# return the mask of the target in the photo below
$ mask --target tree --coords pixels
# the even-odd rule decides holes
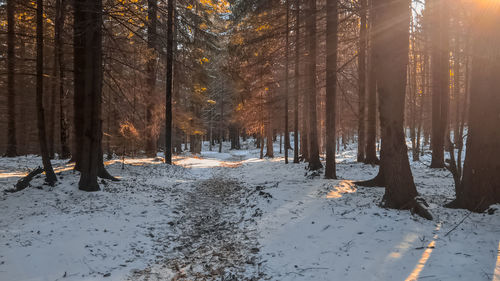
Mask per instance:
[[[165,151],[165,163],[171,165],[172,163],[172,95],[173,87],[172,89],[173,79],[173,64],[174,66],[173,57],[173,46],[174,42],[173,37],[174,13],[175,7],[175,0],[168,0],[167,5],[167,44],[166,48],[167,53],[166,82],[166,110],[165,114],[166,118],[165,120],[166,128]]]
[[[322,165],[319,156],[319,154],[317,124],[317,106],[316,97],[317,93],[316,80],[316,33],[316,0],[308,0],[308,4],[306,22],[307,55],[306,64],[307,76],[306,80],[308,93],[309,133],[308,139],[309,143],[309,164],[308,166],[309,170],[314,171],[321,169]]]
[[[7,70],[8,80],[7,84],[8,100],[8,120],[7,143],[6,157],[13,157],[17,156],[16,128],[15,115],[16,104],[15,81],[15,8],[14,0],[7,0],[7,23],[8,27],[7,38]]]
[[[294,112],[294,163],[299,163],[299,97],[300,93],[299,84],[300,72],[299,74],[300,65],[299,67],[300,57],[299,59],[300,53],[299,45],[300,39],[300,0],[295,0],[295,15],[296,19],[295,26],[295,53],[294,57],[295,61],[294,72],[294,101],[295,99],[294,107],[295,105]]]
[[[473,13],[475,20],[472,31],[473,51],[471,77],[471,99],[469,107],[468,137],[466,147],[466,156],[463,171],[463,178],[456,190],[456,200],[447,206],[465,208],[475,212],[483,212],[492,204],[500,203],[500,161],[500,130],[498,130],[498,124],[500,120],[500,91],[498,87],[498,73],[500,73],[500,35],[497,30],[500,23],[500,6],[496,3],[478,1],[473,8]]]
[[[97,178],[104,168],[103,164],[101,144],[102,136],[101,112],[103,67],[102,64],[102,0],[74,0],[74,60],[75,75],[74,79],[75,89],[75,96],[79,96],[83,101],[79,106],[82,108],[81,117],[83,120],[80,133],[81,139],[77,141],[79,147],[77,165],[80,169],[81,175],[79,183],[79,189],[86,191],[98,191],[99,189]]]
[[[52,167],[49,155],[49,151],[47,145],[47,137],[46,132],[44,111],[43,102],[43,93],[44,89],[43,84],[43,54],[44,42],[43,37],[44,33],[43,28],[43,0],[37,0],[36,19],[36,94],[37,114],[38,136],[43,165],[46,175],[46,180],[50,185],[54,185],[57,179]]]
[[[397,209],[409,209],[428,219],[432,219],[431,215],[416,202],[417,193],[409,163],[403,127],[404,113],[405,91],[406,86],[409,45],[410,1],[402,0],[388,2],[381,0],[374,0],[374,30],[381,30],[372,42],[375,56],[374,61],[378,69],[376,78],[378,82],[380,116],[382,132],[382,139],[385,144],[381,159],[384,170],[383,174],[386,185],[383,203],[385,207]],[[399,21],[393,21],[396,17]]]
[[[336,100],[337,78],[337,59],[338,37],[338,4],[337,0],[327,0],[327,7],[326,48],[326,72],[327,77],[326,86],[326,135],[327,140],[326,147],[326,161],[325,178],[330,179],[336,179],[336,142]]]
[[[157,150],[156,136],[154,128],[153,119],[155,103],[155,97],[156,71],[155,72],[156,64],[156,51],[155,53],[157,42],[156,36],[157,22],[157,0],[148,0],[148,35],[147,42],[150,53],[149,54],[149,58],[147,64],[147,76],[148,74],[147,83],[148,97],[146,113],[146,127],[147,125],[146,134],[146,155],[150,157],[155,157]]]
[[[289,107],[289,23],[290,11],[289,0],[285,0],[286,10],[286,29],[285,52],[285,108],[284,112],[285,116],[285,152],[284,150],[285,156],[285,164],[288,164],[288,152],[290,144],[289,125],[289,119],[288,115]]]
[[[377,85],[376,74],[378,70],[374,62],[374,48],[373,43],[377,35],[374,25],[375,12],[374,7],[373,0],[371,0],[370,17],[369,16],[370,24],[370,37],[369,60],[368,88],[367,107],[367,115],[365,147],[365,157],[364,164],[378,164],[379,160],[376,154],[376,130],[377,126],[376,122],[377,104]]]
[[[366,56],[367,34],[367,19],[366,15],[367,11],[367,0],[360,0],[360,33],[359,44],[358,67],[358,82],[359,86],[358,103],[358,145],[357,162],[364,162],[365,158],[365,111],[366,89]]]
[[[445,166],[444,157],[444,149],[445,135],[448,129],[449,87],[450,83],[449,54],[448,30],[449,26],[448,6],[446,0],[433,0],[426,3],[430,10],[433,29],[431,37],[432,47],[431,54],[432,66],[432,134],[431,138],[432,154],[431,168],[442,168]]]

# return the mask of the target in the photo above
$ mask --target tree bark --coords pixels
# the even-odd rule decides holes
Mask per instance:
[[[173,36],[175,4],[175,0],[168,0],[167,5],[168,14],[167,17],[167,52],[166,87],[166,126],[165,159],[165,163],[171,165],[172,163],[172,127],[173,119],[172,112],[173,70],[173,64],[174,66],[173,57],[173,50],[174,40]]]
[[[16,126],[16,120],[15,116],[16,106],[15,79],[15,15],[15,5],[14,0],[7,0],[7,23],[8,27],[7,36],[7,94],[8,98],[7,105],[8,124],[7,135],[7,144],[6,157],[13,157],[17,156]]]
[[[306,36],[307,38],[307,59],[306,57],[307,65],[308,77],[306,77],[307,81],[307,88],[309,92],[308,98],[309,100],[309,135],[308,140],[310,144],[309,149],[309,161],[308,170],[315,171],[320,169],[323,167],[319,157],[318,137],[317,126],[317,106],[316,97],[317,93],[316,78],[316,29],[317,25],[316,20],[316,0],[309,0],[308,15],[306,18],[307,32]]]
[[[285,125],[284,123],[285,128],[284,132],[285,136],[285,145],[284,150],[285,164],[288,164],[288,151],[290,147],[289,123],[288,110],[289,112],[289,21],[290,13],[289,0],[285,0],[286,10],[286,36],[285,45],[286,43],[285,50],[285,108],[284,112],[285,116]]]
[[[337,0],[327,0],[327,15],[326,38],[326,76],[326,137],[327,141],[326,146],[326,159],[325,178],[330,179],[336,179],[336,152],[336,106],[337,72],[337,60],[338,38],[338,4]]]
[[[47,145],[47,141],[44,112],[43,101],[43,93],[44,89],[43,84],[43,50],[44,46],[43,29],[43,0],[37,0],[36,17],[36,99],[37,109],[38,139],[40,146],[40,150],[43,164],[46,175],[46,182],[50,185],[54,185],[57,180],[57,178],[53,170],[50,159],[49,152]]]
[[[473,60],[471,72],[471,83],[470,87],[471,97],[469,109],[469,126],[465,161],[463,171],[463,178],[456,195],[456,200],[449,206],[465,208],[475,212],[482,212],[493,204],[500,203],[500,152],[500,131],[498,127],[500,120],[500,91],[498,85],[498,73],[500,73],[500,36],[497,29],[500,24],[500,6],[496,5],[487,6],[478,2],[473,8],[473,12],[477,19],[472,29],[473,39]]]
[[[300,163],[299,156],[299,100],[300,90],[299,86],[300,72],[299,74],[300,66],[300,50],[299,46],[300,42],[300,0],[296,0],[295,5],[295,15],[296,19],[295,34],[295,55],[294,84],[295,82],[294,89],[295,108],[294,111],[294,158],[293,163]]]
[[[370,36],[369,59],[368,93],[367,106],[367,115],[365,149],[365,157],[364,164],[379,164],[379,160],[376,154],[376,131],[377,123],[376,119],[377,107],[377,87],[376,72],[378,71],[374,62],[374,48],[373,43],[377,35],[374,28],[374,14],[375,14],[373,0],[371,0],[370,15],[369,19],[370,23]]]
[[[404,133],[404,110],[409,44],[410,0],[399,0],[388,3],[383,0],[374,0],[375,15],[374,20],[374,30],[384,30],[374,37],[373,46],[375,54],[374,62],[377,66],[377,79],[380,98],[379,103],[382,134],[384,144],[384,153],[381,158],[386,186],[383,202],[384,207],[399,209],[409,209],[428,219],[432,219],[431,215],[416,202],[417,193],[410,167]],[[395,17],[402,20],[395,23]]]
[[[367,20],[366,16],[367,8],[367,0],[360,0],[361,5],[360,10],[360,35],[359,44],[358,67],[359,92],[358,95],[358,143],[357,162],[364,162],[365,158],[365,122],[366,78],[366,57],[367,35]]]
[[[432,0],[429,5],[433,25],[432,38],[432,53],[431,57],[432,61],[431,68],[432,66],[432,134],[431,138],[432,154],[431,168],[444,168],[444,145],[448,122],[449,92],[449,56],[448,27],[449,23],[448,12],[448,7],[445,0]]]
[[[148,97],[146,113],[146,147],[145,152],[148,157],[156,157],[157,147],[157,143],[154,120],[155,95],[156,73],[156,45],[157,9],[157,0],[148,0],[148,42],[149,56],[147,64],[147,85]]]

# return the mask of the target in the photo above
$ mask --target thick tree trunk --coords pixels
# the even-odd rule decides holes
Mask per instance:
[[[8,125],[7,134],[7,144],[6,157],[13,157],[17,156],[16,129],[15,115],[16,107],[15,78],[15,5],[14,0],[7,0],[7,23],[8,27],[7,36],[7,95],[8,99],[7,104]]]
[[[432,219],[431,215],[416,202],[417,193],[410,167],[404,133],[404,111],[406,80],[406,73],[408,61],[410,12],[410,1],[406,0],[393,1],[389,3],[382,0],[374,0],[374,7],[376,12],[374,20],[374,30],[384,30],[374,38],[373,45],[375,53],[375,63],[377,67],[377,79],[380,98],[379,102],[382,133],[382,137],[384,144],[384,153],[381,159],[384,170],[384,177],[386,184],[386,190],[383,201],[384,207],[399,209],[409,209],[428,219]],[[396,17],[403,19],[395,24],[393,20]]]
[[[300,163],[299,156],[299,100],[300,90],[299,86],[300,72],[299,74],[300,67],[299,63],[300,63],[300,30],[300,0],[296,0],[295,5],[295,15],[296,19],[295,34],[295,55],[294,78],[294,98],[295,102],[294,115],[294,158],[293,163]]]
[[[359,83],[358,104],[358,141],[357,162],[364,162],[365,158],[365,122],[366,78],[366,57],[367,35],[367,20],[366,16],[367,8],[367,0],[361,0],[360,15],[360,35],[359,44],[358,67],[358,79]]]
[[[338,4],[337,0],[328,0],[327,5],[326,48],[327,57],[326,58],[326,73],[327,77],[326,84],[326,137],[327,141],[326,146],[326,159],[325,178],[330,179],[336,179],[336,152],[335,154],[336,146],[336,106],[337,72],[337,60],[338,38]]]
[[[84,39],[82,40],[75,40],[75,68],[77,68],[77,64],[83,57],[83,65],[80,69],[83,75],[78,76],[75,70],[75,92],[81,91],[83,102],[80,106],[83,108],[82,116],[83,120],[82,130],[81,149],[78,153],[79,157],[77,164],[80,168],[81,176],[79,183],[79,189],[86,191],[96,191],[100,189],[97,180],[98,175],[102,173],[103,167],[102,151],[101,147],[102,135],[101,105],[102,101],[102,77],[103,73],[102,62],[102,0],[74,0],[75,10],[75,16],[74,21],[75,29],[75,33],[81,32],[81,34],[75,34],[76,39]],[[83,87],[83,89],[76,89],[77,85]]]
[[[57,179],[52,167],[49,155],[49,151],[47,145],[47,141],[44,112],[43,101],[43,93],[44,89],[43,84],[43,50],[44,46],[43,27],[43,0],[37,0],[36,19],[36,91],[37,117],[38,131],[38,139],[40,146],[40,150],[43,164],[46,175],[46,180],[49,185],[54,185]]]
[[[147,64],[147,86],[148,96],[146,112],[146,145],[145,152],[148,157],[156,157],[157,149],[157,136],[154,121],[155,96],[156,82],[156,45],[157,9],[157,0],[148,0],[148,40],[149,58]]]
[[[167,13],[168,11],[167,20],[167,55],[166,78],[166,116],[165,123],[166,127],[165,142],[165,163],[171,165],[172,163],[172,132],[173,118],[172,114],[173,70],[174,61],[173,63],[174,54],[173,56],[174,40],[173,36],[175,4],[175,0],[167,0]]]
[[[319,154],[317,124],[317,106],[316,97],[317,93],[316,78],[316,28],[317,25],[316,20],[316,0],[309,0],[308,17],[306,17],[307,33],[306,35],[307,39],[307,67],[308,77],[306,77],[307,81],[307,89],[309,92],[308,96],[309,102],[308,104],[309,108],[309,135],[308,139],[309,143],[309,163],[308,170],[315,171],[321,169],[322,165],[319,158]]]
[[[497,30],[500,25],[500,5],[487,6],[478,2],[473,10],[477,20],[472,31],[473,37],[473,60],[471,74],[471,98],[469,110],[469,124],[466,155],[463,171],[463,178],[456,195],[456,201],[449,205],[456,207],[464,208],[477,212],[481,212],[487,209],[492,204],[500,203],[500,145],[500,131],[498,127],[500,120],[500,91],[498,85],[498,73],[500,73],[500,35]]]
[[[432,155],[431,168],[444,168],[444,143],[448,123],[449,91],[449,56],[448,27],[449,29],[448,7],[445,0],[432,0],[429,5],[433,25],[432,38],[432,76],[432,138],[431,142],[432,150]]]

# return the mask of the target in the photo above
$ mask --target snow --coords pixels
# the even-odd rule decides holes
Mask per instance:
[[[309,175],[303,163],[286,165],[277,145],[274,159],[259,159],[259,150],[249,141],[243,143],[243,150],[233,151],[225,144],[221,154],[216,147],[211,153],[205,143],[201,156],[186,154],[174,158],[176,166],[170,167],[154,159],[116,159],[106,163],[110,173],[121,178],[120,182],[101,181],[101,192],[87,193],[77,190],[78,176],[64,161],[53,161],[61,181],[54,187],[43,185],[43,177],[34,178],[30,187],[20,193],[0,193],[0,280],[188,280],[500,280],[500,211],[493,214],[470,214],[465,210],[446,209],[442,206],[454,197],[453,180],[448,171],[427,168],[431,159],[428,152],[420,161],[411,164],[419,195],[429,204],[434,220],[428,221],[404,211],[379,208],[384,189],[356,187],[352,181],[372,178],[377,172],[377,167],[355,163],[355,143],[337,154],[339,180],[327,180]],[[34,156],[0,159],[0,191],[8,189],[28,170],[41,164],[41,158]]]

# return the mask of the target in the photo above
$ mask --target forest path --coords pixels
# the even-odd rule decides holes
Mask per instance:
[[[162,253],[165,258],[157,261],[151,266],[145,269],[134,273],[131,280],[228,280],[258,280],[265,275],[260,270],[261,264],[258,257],[260,251],[258,242],[255,218],[261,214],[254,210],[257,193],[256,189],[227,176],[233,168],[240,165],[237,161],[224,160],[205,158],[182,158],[177,160],[176,164],[190,169],[190,173],[197,177],[193,181],[187,182],[177,187],[183,190],[187,190],[174,209],[175,218],[169,223],[173,231],[162,239],[158,239]]]

